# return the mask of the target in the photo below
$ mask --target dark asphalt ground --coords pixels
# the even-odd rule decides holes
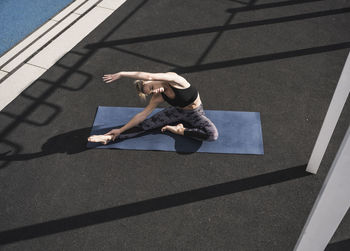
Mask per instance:
[[[58,62],[0,113],[1,164],[0,175],[0,241],[2,250],[148,250],[292,250],[295,245],[350,121],[349,101],[344,109],[317,175],[309,175],[304,171],[350,48],[350,2],[345,0],[269,1],[240,0],[144,1],[128,0],[125,4]],[[104,73],[112,73],[122,70],[135,70],[155,72],[174,71],[180,73],[199,89],[205,109],[261,112],[265,155],[261,156],[199,153],[183,154],[172,152],[86,149],[85,145],[98,105],[139,107],[144,105],[137,99],[131,79],[123,79],[112,85],[102,83],[101,78]],[[327,250],[350,250],[350,214],[348,213],[332,239]]]

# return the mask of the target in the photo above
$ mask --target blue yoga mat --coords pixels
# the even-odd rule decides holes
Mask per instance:
[[[206,141],[202,142],[182,136],[173,134],[169,132],[163,133],[159,129],[151,131],[136,137],[123,140],[118,140],[107,145],[103,145],[99,143],[88,142],[87,148],[112,148],[123,149],[146,150],[176,151],[179,152],[197,152],[220,153],[247,154],[264,154],[260,116],[260,112],[243,112],[231,111],[205,110],[206,115],[216,126],[219,133],[219,137],[217,141],[209,142]],[[134,115],[143,110],[143,108],[117,107],[107,107],[99,106],[97,112],[91,133],[91,135],[103,134],[114,128],[120,127],[127,123]],[[161,110],[156,108],[150,116]]]

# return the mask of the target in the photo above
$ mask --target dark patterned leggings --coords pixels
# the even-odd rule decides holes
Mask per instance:
[[[136,127],[126,131],[118,136],[119,139],[125,139],[133,137],[143,133],[147,131],[165,126],[173,123],[182,122],[186,123],[185,127],[189,126],[184,130],[184,135],[201,141],[215,141],[218,137],[218,133],[217,129],[213,123],[206,117],[202,105],[197,108],[192,110],[185,110],[180,108],[172,107],[168,107],[162,110],[151,117],[145,120]]]

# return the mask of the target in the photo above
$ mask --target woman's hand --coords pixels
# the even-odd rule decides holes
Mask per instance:
[[[121,78],[121,74],[120,73],[116,73],[114,74],[107,74],[102,77],[104,82],[109,83],[110,83]]]
[[[107,133],[103,135],[107,136],[112,136],[111,140],[114,141],[121,133],[120,129],[114,129],[110,131]]]

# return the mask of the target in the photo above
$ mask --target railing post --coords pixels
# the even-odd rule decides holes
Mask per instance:
[[[303,230],[295,247],[294,251],[315,251],[324,250],[335,232],[350,206],[350,195],[349,197],[350,186],[350,125],[345,136],[323,185],[309,216]]]
[[[341,113],[346,101],[350,91],[350,54],[349,54],[342,72],[326,115],[313,150],[307,166],[306,171],[316,174],[328,145]]]

